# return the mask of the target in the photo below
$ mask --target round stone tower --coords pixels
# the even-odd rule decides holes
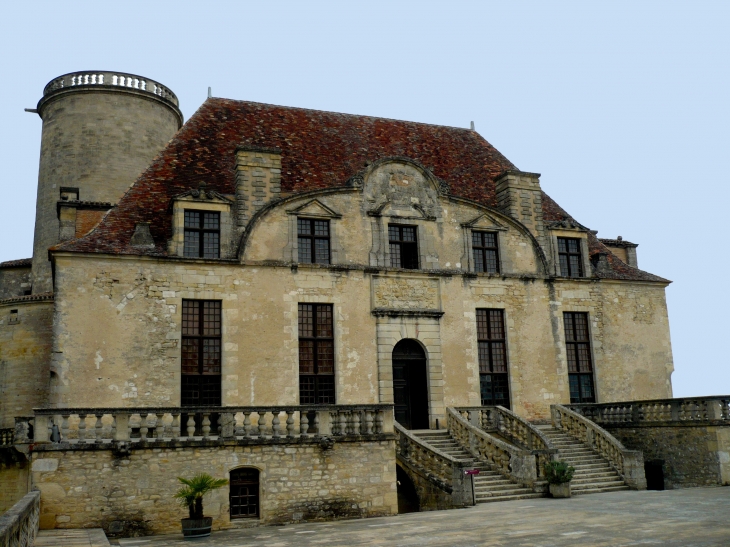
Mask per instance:
[[[89,216],[84,222],[65,228],[66,237],[60,238],[59,204],[97,211],[97,218],[108,204],[114,205],[180,128],[183,120],[176,95],[160,83],[137,75],[105,71],[84,71],[63,75],[49,82],[36,109],[43,121],[34,240],[32,274],[32,289],[34,294],[52,291],[51,270],[47,249],[72,234],[79,237],[89,226]]]

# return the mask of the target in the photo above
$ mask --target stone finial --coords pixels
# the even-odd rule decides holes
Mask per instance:
[[[135,247],[152,248],[155,246],[150,230],[150,222],[138,222],[135,226],[135,230],[129,244]]]

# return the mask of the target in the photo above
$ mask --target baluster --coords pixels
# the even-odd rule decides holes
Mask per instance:
[[[265,431],[266,427],[265,419],[267,412],[263,411],[258,413],[258,434],[259,438],[264,438]]]
[[[348,413],[343,411],[338,413],[339,425],[339,435],[345,435],[348,433],[347,426],[347,420],[348,416],[347,415]]]
[[[251,436],[251,422],[250,417],[251,413],[250,411],[246,411],[242,414],[244,414],[243,428],[243,432],[242,436],[246,438]]]
[[[104,75],[102,74],[100,74],[98,78],[98,83],[102,85],[104,84]]]
[[[176,440],[180,438],[180,424],[181,412],[173,412],[172,415],[171,431],[172,439]]]
[[[319,430],[320,423],[320,419],[319,412],[315,412],[314,417],[314,427],[317,433],[315,434],[320,437],[320,428]]]
[[[142,90],[146,90],[146,82],[145,80],[141,80],[141,88]]]
[[[165,426],[163,422],[164,413],[155,413],[156,422],[155,423],[155,428],[156,438],[158,441],[162,441],[164,437],[165,431]]]
[[[79,419],[78,432],[78,438],[80,443],[85,442],[86,438],[86,420],[87,414],[85,413],[78,414]]]
[[[149,425],[148,421],[149,417],[149,414],[144,414],[140,413],[140,438],[141,442],[146,442],[149,429]]]
[[[233,415],[234,425],[234,437],[241,437],[245,436],[245,430],[244,421],[240,421],[238,418],[238,413]],[[244,415],[245,417],[245,412]]]
[[[280,438],[281,429],[280,427],[279,412],[275,410],[272,414],[272,438],[276,439]]]
[[[361,416],[360,411],[352,411],[352,433],[355,435],[362,435],[361,428]]]
[[[384,418],[382,410],[378,409],[375,415],[375,419],[374,432],[377,434],[381,434],[383,431]]]
[[[103,426],[102,421],[103,413],[96,412],[98,413],[92,414],[95,418],[94,430],[95,436],[95,440],[97,443],[101,443],[103,438],[103,429],[102,431]]]
[[[211,428],[210,413],[205,411],[203,414],[202,427],[203,439],[208,439],[210,435]]]
[[[193,440],[194,436],[196,424],[195,421],[194,413],[190,413],[189,415],[188,413],[187,428],[188,438]]]
[[[309,421],[308,416],[306,411],[300,411],[300,436],[304,437],[308,437]]]
[[[112,81],[112,85],[118,85],[118,77],[115,75],[112,76],[113,80]]]
[[[288,411],[285,411],[287,417],[286,421],[287,439],[294,439],[294,410]]]
[[[373,416],[371,411],[366,409],[365,414],[365,430],[364,434],[367,435],[371,435],[373,431]]]
[[[62,425],[61,423],[62,442],[69,442],[69,420],[70,414],[62,414]]]

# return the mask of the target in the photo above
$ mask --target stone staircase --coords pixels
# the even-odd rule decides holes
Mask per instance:
[[[477,503],[481,503],[543,497],[544,493],[536,493],[532,489],[522,487],[493,470],[486,462],[479,461],[463,448],[452,438],[447,430],[417,430],[409,432],[422,441],[475,469],[479,469],[480,473],[474,477],[474,490]]]
[[[565,461],[576,469],[571,485],[571,494],[576,495],[625,490],[629,489],[617,471],[610,465],[608,461],[571,436],[549,425],[535,425],[545,435],[559,452],[559,459]]]

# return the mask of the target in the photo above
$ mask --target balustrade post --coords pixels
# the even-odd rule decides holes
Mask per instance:
[[[188,414],[188,418],[186,426],[187,433],[188,435],[188,439],[193,439],[194,437],[196,425],[195,420],[195,414],[193,413]]]
[[[295,424],[294,415],[294,411],[292,410],[285,411],[286,415],[286,423],[287,439],[294,439],[295,435],[294,434],[294,422]]]
[[[674,421],[679,421],[680,417],[680,408],[681,404],[680,401],[678,401],[674,400],[670,402],[670,408],[671,420]]]
[[[339,423],[338,432],[339,435],[346,435],[350,432],[347,429],[347,418],[349,413],[345,411],[340,411],[336,413]]]
[[[393,407],[390,407],[386,409],[380,409],[376,411],[377,413],[375,418],[376,422],[377,429],[376,433],[381,434],[390,434],[394,432],[394,416]]]
[[[78,438],[80,443],[85,442],[86,438],[86,417],[89,415],[85,413],[79,413]]]
[[[309,420],[306,411],[300,411],[300,435],[303,437],[308,437],[309,424]]]
[[[243,431],[243,435],[244,437],[248,437],[252,436],[251,427],[251,421],[250,419],[251,413],[250,411],[246,411],[245,413],[244,411]]]
[[[482,413],[481,409],[469,409],[468,411],[469,423],[473,425],[478,428],[482,427],[480,423],[481,421],[481,417]]]
[[[723,409],[721,401],[718,399],[711,399],[706,401],[706,408],[707,420],[723,420]]]
[[[258,437],[263,439],[265,435],[266,425],[265,417],[268,412],[262,411],[258,413]]]
[[[221,438],[233,438],[235,435],[235,414],[230,412],[224,412],[226,413],[221,413],[219,418],[220,422],[220,434]]]
[[[49,416],[37,414],[34,418],[34,436],[33,441],[36,443],[46,443],[50,441],[50,429]]]
[[[70,414],[61,414],[62,422],[61,428],[62,442],[69,442],[69,422]]]
[[[129,422],[130,414],[125,412],[121,412],[116,414],[115,412],[114,417],[116,425],[113,437],[115,441],[130,441],[130,433]]]
[[[373,416],[371,411],[367,410],[365,412],[365,435],[371,435],[373,431]]]
[[[326,409],[322,410],[317,410],[316,413],[317,427],[318,431],[317,435],[320,437],[328,436],[332,435],[332,422],[331,418],[330,411]]]
[[[277,410],[272,413],[272,438],[277,439],[281,437],[281,432],[279,414]]]
[[[164,413],[155,413],[155,436],[156,440],[161,441],[163,440],[165,432],[165,427],[163,421]]]

